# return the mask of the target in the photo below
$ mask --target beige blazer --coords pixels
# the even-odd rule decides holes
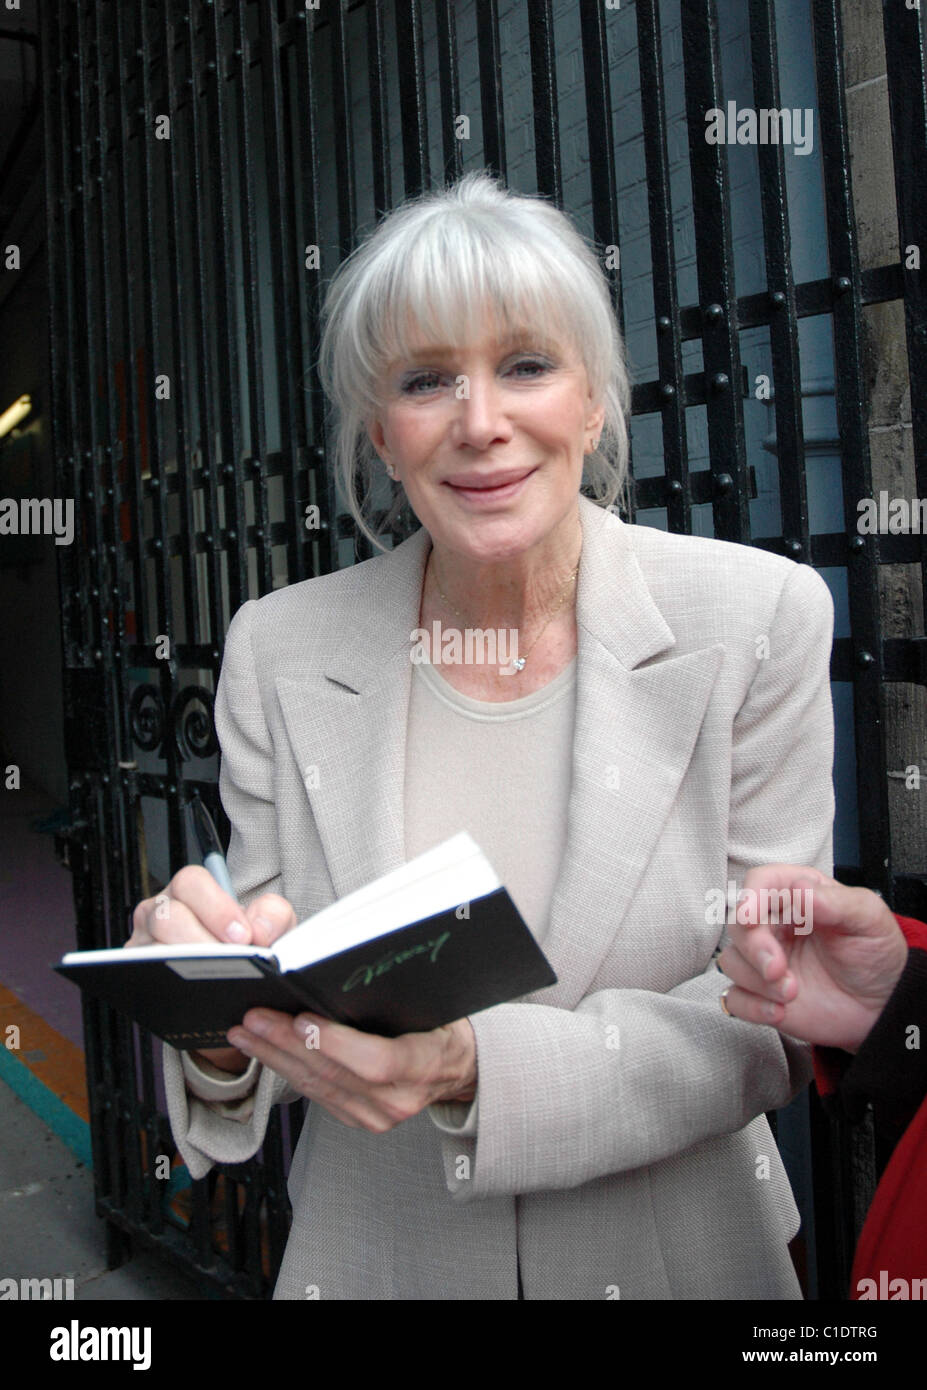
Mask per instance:
[[[711,962],[722,931],[710,900],[754,865],[785,860],[831,871],[833,722],[829,678],[833,609],[828,587],[812,568],[748,547],[628,525],[580,496],[583,545],[578,581],[577,704],[567,841],[544,946],[558,976],[556,986],[473,1015],[479,1074],[476,1134],[456,1133],[468,1106],[433,1107],[382,1136],[347,1127],[311,1103],[288,1180],[294,1221],[274,1297],[342,1299],[514,1299],[517,1255],[526,1299],[789,1299],[801,1297],[786,1247],[799,1216],[764,1114],[787,1103],[811,1077],[809,1050],[772,1030],[730,1019],[718,1006],[726,981]],[[244,603],[229,627],[217,695],[216,723],[222,751],[220,793],[232,826],[228,865],[241,903],[266,890],[287,896],[300,919],[403,862],[403,786],[411,646],[430,537],[422,529],[391,553]],[[172,1133],[194,1178],[218,1161],[243,1162],[260,1146],[271,1104],[298,1098],[281,1078],[254,1063],[245,1079],[192,1082],[207,1101],[250,1099],[216,1108],[189,1093],[180,1054],[163,1048]]]

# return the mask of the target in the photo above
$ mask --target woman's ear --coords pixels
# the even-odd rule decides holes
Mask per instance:
[[[390,464],[392,460],[388,449],[385,443],[385,439],[381,424],[378,419],[371,419],[366,422],[367,434],[375,451],[384,464]]]
[[[591,431],[598,437],[601,433],[605,418],[605,408],[604,403],[600,403],[587,414],[586,423],[586,429]]]

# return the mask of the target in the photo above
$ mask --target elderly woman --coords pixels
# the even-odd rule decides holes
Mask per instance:
[[[727,981],[714,964],[725,914],[712,906],[755,865],[775,860],[831,870],[832,720],[828,676],[833,604],[815,570],[752,548],[623,524],[612,509],[627,465],[628,382],[607,286],[595,256],[567,218],[544,200],[509,192],[481,173],[395,210],[343,264],[329,289],[321,370],[337,411],[338,472],[359,525],[369,534],[369,503],[354,492],[359,469],[368,495],[381,465],[422,524],[402,545],[357,565],[247,601],[230,623],[216,701],[221,796],[233,829],[228,857],[237,903],[200,868],[183,868],[169,884],[169,913],[140,903],[132,943],[210,938],[266,944],[310,914],[464,828],[481,844],[557,972],[558,984],[432,1031],[386,1039],[317,1018],[254,1010],[229,1034],[230,1050],[188,1055],[164,1047],[164,1068],[173,1135],[193,1177],[256,1153],[273,1103],[311,1098],[289,1179],[294,1220],[274,1297],[284,1299],[800,1299],[787,1247],[799,1218],[764,1112],[786,1104],[811,1076],[807,1046],[728,1016],[719,999]],[[487,645],[458,662],[423,660],[423,636],[476,629],[506,636],[504,660]]]

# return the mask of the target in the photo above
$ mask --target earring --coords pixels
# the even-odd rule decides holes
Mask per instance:
[[[397,475],[393,466],[389,464],[385,464],[385,468],[388,475],[391,479],[395,480]]]

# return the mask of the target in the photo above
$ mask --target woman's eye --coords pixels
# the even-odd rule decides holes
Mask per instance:
[[[401,387],[404,394],[424,394],[425,391],[435,389],[440,383],[440,376],[433,372],[418,374],[406,380]]]
[[[523,359],[513,365],[512,371],[520,374],[526,368],[532,375],[541,373],[549,370],[549,364],[545,361],[538,359],[528,358],[530,359]]]

